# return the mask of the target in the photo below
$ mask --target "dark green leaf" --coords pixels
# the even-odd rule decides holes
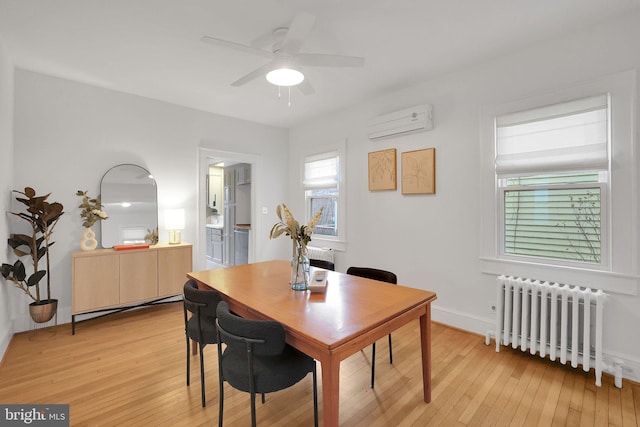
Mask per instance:
[[[24,281],[26,277],[26,272],[24,264],[19,260],[17,260],[13,267],[14,277],[19,281]]]
[[[36,272],[30,276],[27,282],[27,286],[33,286],[39,284],[39,283],[43,278],[46,274],[46,270],[41,270]]]
[[[0,272],[4,278],[6,278],[12,273],[13,269],[13,265],[9,264],[3,263],[1,267],[0,268]]]

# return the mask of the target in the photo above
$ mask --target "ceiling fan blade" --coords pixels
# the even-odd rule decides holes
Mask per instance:
[[[303,53],[294,55],[296,63],[307,66],[326,67],[364,67],[365,59],[361,57],[348,56],[325,54],[316,54]]]
[[[315,21],[315,16],[305,12],[303,12],[295,16],[286,34],[281,46],[281,50],[287,53],[292,54],[297,53],[301,48],[314,25]]]
[[[264,76],[268,72],[273,69],[274,66],[272,62],[270,62],[249,73],[232,83],[231,82],[231,86],[237,87],[245,84],[261,76]]]
[[[273,58],[273,53],[259,49],[254,47],[241,44],[208,36],[204,36],[199,39],[203,42],[220,46],[256,55],[268,58],[270,59]]]
[[[296,86],[301,93],[305,95],[310,95],[315,93],[315,91],[313,87],[309,81],[306,77],[305,78],[300,84],[296,85]]]
[[[250,46],[260,49],[271,48],[274,43],[274,36],[273,31],[269,31],[269,32],[255,38],[250,42]]]

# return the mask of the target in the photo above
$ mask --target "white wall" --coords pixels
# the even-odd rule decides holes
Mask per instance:
[[[640,67],[640,14],[636,13],[594,27],[589,30],[546,42],[416,86],[399,90],[292,129],[290,134],[291,152],[290,161],[291,183],[299,182],[299,163],[303,151],[347,137],[347,251],[337,255],[337,269],[343,271],[350,265],[371,266],[395,271],[401,284],[436,291],[438,298],[433,307],[433,319],[483,334],[493,327],[494,322],[490,307],[495,301],[495,277],[482,273],[479,265],[480,233],[480,113],[483,106],[520,99],[583,82],[608,74]],[[401,152],[436,147],[436,195],[402,196],[399,182],[397,191],[369,192],[367,185],[367,152],[397,147],[399,174]],[[618,357],[626,362],[624,376],[640,380],[640,344],[636,330],[640,322],[640,296],[611,295],[606,308],[604,349],[609,358]],[[432,131],[375,142],[366,139],[367,121],[378,115],[422,103],[434,104],[435,127]],[[294,199],[293,194],[300,193],[299,186],[290,184],[291,204],[294,211],[304,212],[301,197]]]
[[[163,226],[165,208],[182,207],[186,209],[186,228],[182,234],[182,241],[198,243],[206,231],[196,226],[200,214],[198,190],[204,175],[199,176],[198,151],[203,148],[235,153],[248,153],[270,166],[253,179],[261,184],[256,206],[275,206],[286,194],[286,172],[271,173],[271,169],[285,172],[288,160],[288,134],[286,130],[206,113],[152,100],[107,90],[22,70],[15,70],[15,164],[13,182],[15,187],[33,186],[39,193],[52,192],[51,200],[61,202],[65,207],[65,213],[54,234],[55,246],[51,249],[53,294],[60,300],[58,323],[70,322],[71,294],[71,252],[78,250],[82,230],[76,190],[88,190],[91,196],[98,196],[101,177],[111,167],[121,163],[134,163],[147,168],[156,178],[158,188],[160,241],[167,241],[168,235]],[[277,247],[268,243],[269,223],[255,225],[257,261],[281,256]],[[20,300],[15,306],[14,324],[17,331],[29,328],[27,305]],[[199,250],[194,246],[194,265]],[[98,238],[100,227],[94,226]]]
[[[10,208],[10,192],[12,188],[13,158],[13,66],[0,39],[0,154],[0,263],[7,262],[10,250],[9,246],[5,244],[9,236],[8,227],[8,212]],[[3,355],[7,347],[12,334],[10,294],[14,292],[12,283],[0,283],[0,354]]]

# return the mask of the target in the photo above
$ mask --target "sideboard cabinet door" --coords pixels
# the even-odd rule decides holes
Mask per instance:
[[[95,256],[78,257],[73,259],[72,278],[73,283],[72,294],[72,308],[74,313],[83,312],[110,307],[118,304],[120,299],[119,292],[119,256],[116,252],[108,254],[102,254]]]
[[[158,296],[160,297],[181,294],[186,280],[186,273],[192,271],[192,250],[191,246],[178,246],[180,247],[168,248],[158,252]]]
[[[157,251],[142,251],[140,252],[128,251],[132,253],[120,254],[120,303],[124,304],[152,299],[157,297],[158,263]]]

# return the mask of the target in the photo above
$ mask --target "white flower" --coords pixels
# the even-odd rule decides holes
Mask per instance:
[[[107,218],[107,214],[103,210],[93,209],[92,211],[92,215],[93,214],[101,218],[101,219],[105,219]]]

